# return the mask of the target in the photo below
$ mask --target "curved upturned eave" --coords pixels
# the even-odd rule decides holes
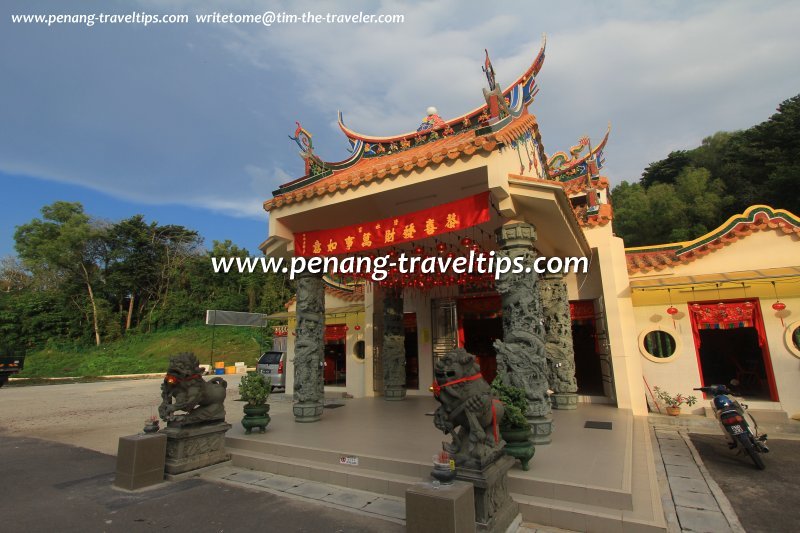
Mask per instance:
[[[611,123],[609,122],[606,132],[601,142],[597,146],[593,147],[591,151],[582,157],[572,162],[568,166],[553,172],[548,171],[549,178],[555,178],[573,169],[577,166],[585,162],[605,147],[611,131]]]
[[[372,144],[398,142],[402,140],[415,137],[420,132],[414,131],[400,135],[389,137],[382,137],[368,136],[354,131],[346,126],[343,121],[343,115],[341,111],[337,111],[338,124],[343,133],[350,139],[354,141],[361,141]],[[506,96],[511,92],[514,87],[533,76],[534,77],[538,74],[543,64],[546,46],[546,34],[542,35],[542,44],[539,52],[534,60],[528,69],[503,91],[503,95]],[[488,105],[484,104],[458,117],[448,120],[445,124],[452,127],[462,122],[466,118],[480,114]],[[436,129],[440,129],[445,126],[441,126]]]

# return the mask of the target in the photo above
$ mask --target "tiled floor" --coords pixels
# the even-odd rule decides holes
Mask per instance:
[[[450,439],[434,427],[431,414],[438,405],[431,397],[410,397],[400,402],[387,402],[379,398],[344,400],[346,406],[325,411],[321,420],[315,423],[301,424],[295,422],[289,404],[276,402],[271,411],[272,420],[265,434],[244,435],[243,429],[235,425],[228,433],[228,438],[245,439],[257,442],[270,442],[333,451],[345,455],[381,457],[430,465],[431,457],[441,449],[441,441]],[[604,405],[583,404],[575,411],[553,411],[554,428],[552,445],[537,446],[531,469],[527,473],[516,467],[511,473],[513,477],[547,480],[576,485],[600,487],[615,490],[630,490],[630,466],[632,418],[629,412]],[[612,422],[612,430],[583,428],[587,420]]]

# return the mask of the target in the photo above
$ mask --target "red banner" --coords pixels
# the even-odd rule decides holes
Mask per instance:
[[[412,241],[419,241],[432,236],[465,229],[489,221],[488,191],[483,193],[431,208],[381,220],[332,229],[298,233],[294,234],[295,256],[336,255],[372,250]]]

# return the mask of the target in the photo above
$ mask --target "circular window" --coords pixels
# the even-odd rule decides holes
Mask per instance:
[[[786,328],[785,335],[785,343],[790,352],[796,357],[800,358],[800,320],[792,323]]]
[[[353,356],[357,359],[361,361],[365,359],[365,340],[360,340],[354,343],[353,350]]]
[[[680,348],[680,341],[677,332],[664,330],[659,328],[652,328],[642,331],[639,337],[639,349],[643,356],[652,361],[660,363],[670,361],[679,354]]]

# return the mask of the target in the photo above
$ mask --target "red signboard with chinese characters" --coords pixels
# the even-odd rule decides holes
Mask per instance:
[[[335,255],[368,251],[412,241],[420,241],[426,238],[441,234],[465,229],[488,221],[490,217],[488,197],[490,193],[486,192],[430,208],[385,219],[339,228],[298,233],[294,235],[296,256]]]

